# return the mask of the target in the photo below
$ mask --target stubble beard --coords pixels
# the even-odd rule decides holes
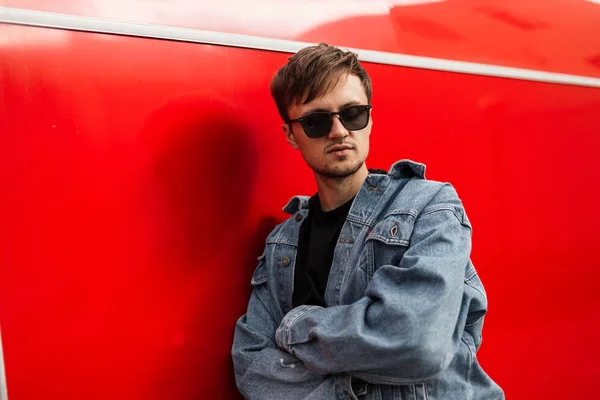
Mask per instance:
[[[342,180],[351,176],[358,172],[364,164],[364,160],[357,160],[349,165],[345,165],[337,166],[335,165],[322,168],[311,166],[311,168],[315,174],[327,179]]]

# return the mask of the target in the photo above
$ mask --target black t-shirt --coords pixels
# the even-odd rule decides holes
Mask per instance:
[[[324,295],[333,258],[336,244],[354,198],[334,210],[326,212],[321,209],[319,198],[317,194],[310,199],[308,216],[303,222],[300,228],[297,254],[294,275],[293,306],[306,305],[314,305],[325,306]]]

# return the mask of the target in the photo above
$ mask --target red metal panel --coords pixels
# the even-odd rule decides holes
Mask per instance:
[[[243,313],[250,289],[249,278],[267,232],[284,215],[277,211],[295,192],[310,194],[316,189],[301,157],[286,144],[267,88],[271,76],[289,55],[250,50],[34,28],[0,25],[0,273],[0,312],[10,398],[14,400],[45,399],[153,399],[235,398],[229,353],[235,319]],[[370,64],[366,66],[374,81],[374,126],[369,166],[387,168],[394,159],[409,158],[428,163],[430,178],[453,181],[464,201],[475,228],[473,257],[488,291],[490,306],[480,358],[485,369],[503,386],[510,399],[589,398],[596,390],[598,348],[593,342],[600,332],[594,284],[599,280],[600,251],[594,241],[600,216],[594,212],[600,179],[597,172],[600,90]]]
[[[32,0],[2,0],[3,5],[7,6],[135,22],[148,23],[312,42],[322,42],[364,49],[476,62],[582,75],[600,77],[600,6],[597,2],[582,0],[447,0],[384,0],[308,1],[298,2],[267,0],[237,0],[203,1],[175,0],[167,1],[77,0],[48,1]]]

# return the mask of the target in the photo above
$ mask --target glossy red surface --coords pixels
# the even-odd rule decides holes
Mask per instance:
[[[229,356],[234,321],[244,312],[250,288],[249,280],[267,232],[284,216],[279,210],[292,194],[315,192],[313,181],[299,154],[287,146],[267,88],[271,76],[289,55],[261,51],[5,25],[0,25],[0,292],[0,311],[10,400],[49,399],[145,399],[236,398]],[[512,400],[590,397],[596,392],[598,347],[594,338],[600,334],[599,299],[595,295],[600,251],[595,242],[600,216],[594,212],[600,179],[598,166],[600,90],[594,89],[368,64],[374,87],[373,131],[369,166],[387,168],[391,162],[404,157],[427,163],[429,178],[454,182],[475,228],[473,258],[487,289],[490,303],[479,360]]]
[[[596,0],[449,0],[321,0],[317,1],[237,0],[205,1],[175,0],[167,1],[77,0],[46,1],[36,0],[1,0],[0,5],[133,22],[149,23],[311,42],[325,42],[356,48],[501,65],[588,76],[600,77],[600,3]]]

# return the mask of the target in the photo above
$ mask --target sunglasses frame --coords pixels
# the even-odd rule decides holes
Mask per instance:
[[[306,130],[302,124],[306,117],[312,115],[319,114],[326,115],[333,119],[333,116],[338,115],[340,121],[346,130],[355,131],[363,129],[368,125],[370,118],[370,112],[373,107],[370,103],[367,105],[352,105],[345,108],[336,112],[319,111],[311,113],[299,118],[289,121],[290,128],[291,130],[291,123],[296,122],[301,124],[306,134]],[[353,107],[357,107],[361,108],[367,112],[367,120],[365,126],[361,128],[357,129],[350,129],[345,125],[343,120],[340,115],[344,111]],[[316,139],[327,136],[331,131],[331,127],[328,132],[321,136],[313,137],[306,135],[310,138]]]

